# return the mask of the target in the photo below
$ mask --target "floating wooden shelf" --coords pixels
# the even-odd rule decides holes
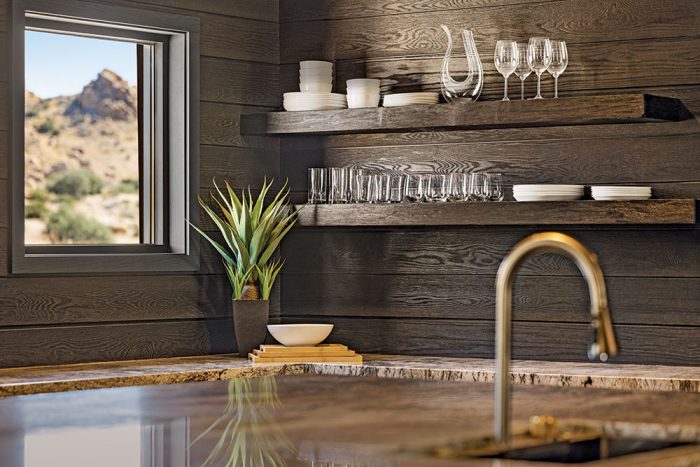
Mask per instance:
[[[320,205],[299,205],[299,226],[314,227],[370,227],[461,225],[612,225],[637,224],[695,224],[695,199],[659,199],[639,201],[598,201],[588,200],[564,202],[473,202],[374,204]]]
[[[619,94],[615,95],[580,96],[556,99],[500,101],[454,104],[423,105],[387,108],[373,108],[295,112],[274,112],[241,116],[241,132],[245,134],[327,134],[368,133],[409,131],[477,129],[531,127],[662,121],[678,121],[691,118],[692,114],[678,99],[642,94]]]

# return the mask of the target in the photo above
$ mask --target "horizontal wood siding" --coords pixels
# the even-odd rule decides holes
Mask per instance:
[[[103,276],[96,275],[89,277],[61,276],[12,277],[7,275],[8,253],[7,196],[0,197],[0,366],[14,366],[205,354],[235,351],[231,320],[230,287],[221,267],[220,259],[210,247],[203,245],[200,270],[195,274]],[[240,118],[242,114],[276,109],[280,101],[278,89],[279,59],[278,0],[243,1],[185,0],[95,0],[102,3],[167,12],[198,17],[201,22],[200,48],[201,54],[200,186],[204,196],[214,179],[230,179],[236,187],[259,186],[264,177],[279,176],[279,142],[277,138],[240,136]],[[9,66],[0,66],[0,193],[7,193],[9,88]],[[10,0],[0,0],[0,60],[6,65],[10,52],[8,40]],[[279,317],[279,292],[275,289],[271,306],[272,319]],[[205,228],[212,229],[211,223],[204,223]]]
[[[559,81],[561,96],[642,92],[680,98],[693,113],[700,114],[700,3],[694,1],[546,0],[358,0],[283,0],[280,4],[280,89],[286,91],[297,90],[299,59],[323,59],[335,61],[335,90],[343,92],[345,79],[363,77],[381,78],[383,92],[440,89],[439,76],[446,40],[439,26],[472,27],[485,70],[483,101],[502,97],[503,78],[495,71],[492,58],[496,39],[543,35],[568,41],[570,65]],[[542,227],[476,227],[331,228],[311,228],[295,231],[282,248],[288,262],[282,280],[282,320],[291,322],[312,321],[336,323],[333,339],[365,352],[476,356],[493,356],[495,276],[499,263],[516,242]],[[507,185],[525,183],[639,184],[653,186],[654,196],[700,198],[700,124],[694,119],[685,122],[471,131],[432,131],[322,136],[286,137],[281,138],[281,175],[288,177],[296,198],[304,199],[307,167],[349,165],[371,169],[432,171],[471,170],[502,170]],[[700,295],[700,226],[558,226],[597,252],[607,279],[613,318],[620,342],[620,362],[700,365]],[[523,358],[584,361],[590,332],[585,282],[571,262],[557,255],[545,254],[526,260],[516,281],[514,300],[514,357]],[[551,97],[554,81],[543,75],[543,95]],[[519,94],[519,80],[510,78],[511,100]],[[526,94],[534,95],[535,79],[526,81]]]

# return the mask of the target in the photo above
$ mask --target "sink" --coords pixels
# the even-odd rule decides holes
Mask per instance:
[[[700,450],[700,432],[672,425],[582,420],[560,421],[553,417],[543,416],[530,417],[529,429],[514,433],[510,444],[506,445],[495,442],[493,438],[487,437],[465,440],[445,445],[428,448],[427,452],[431,457],[446,458],[476,458],[505,459],[525,461],[578,464],[642,453],[661,452],[684,446],[697,446]]]
[[[610,438],[602,436],[591,439],[571,442],[565,441],[557,441],[546,444],[522,448],[511,449],[498,454],[485,457],[544,462],[571,463],[582,463],[612,458],[638,453],[653,451],[688,445],[692,443],[662,441],[634,438]]]

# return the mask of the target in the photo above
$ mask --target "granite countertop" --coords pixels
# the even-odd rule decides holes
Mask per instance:
[[[167,456],[168,467],[227,465],[225,461],[239,457],[232,464],[241,465],[241,456],[252,456],[266,465],[299,466],[340,464],[383,467],[404,466],[494,466],[492,459],[434,459],[425,454],[429,448],[489,435],[492,427],[493,385],[475,382],[302,374],[230,380],[68,392],[0,398],[0,455],[4,467],[24,467],[26,458],[50,454],[50,465],[92,466],[103,464],[104,456],[109,456],[113,465],[134,465],[122,459],[143,452]],[[518,384],[513,387],[512,417],[514,430],[523,429],[531,415],[553,415],[562,422],[583,419],[596,426],[609,425],[616,433],[644,433],[674,441],[700,442],[700,394],[615,390]],[[668,450],[641,454],[594,463],[603,466],[639,466],[700,465],[700,446],[693,444]],[[501,459],[499,466],[555,465]],[[224,361],[210,362],[210,372],[221,371]],[[281,369],[277,367],[262,370],[275,373]],[[137,442],[123,442],[136,436]]]
[[[288,364],[253,366],[246,360],[233,355],[219,355],[131,361],[6,369],[0,370],[0,396],[43,393],[102,388],[209,381],[268,375],[293,375],[304,374],[350,376],[376,376],[387,378],[473,382],[494,382],[494,362],[490,359],[402,356],[368,354],[362,366],[335,364]],[[696,393],[700,392],[700,367],[691,367],[531,361],[513,360],[510,379],[516,384],[629,390],[673,391]]]

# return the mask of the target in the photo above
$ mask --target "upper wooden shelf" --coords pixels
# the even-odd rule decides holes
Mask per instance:
[[[692,118],[692,114],[678,99],[642,94],[607,95],[570,97],[557,99],[498,101],[457,104],[420,105],[403,107],[350,109],[321,111],[289,112],[274,112],[241,116],[241,132],[245,134],[322,134],[375,133],[382,132],[530,127],[646,122],[655,121],[678,121]]]
[[[673,224],[695,224],[695,199],[660,199],[639,201],[591,201],[549,202],[458,202],[436,203],[367,204],[323,205],[298,205],[298,226],[315,227],[371,227],[458,225],[465,226],[476,225],[596,225]]]

